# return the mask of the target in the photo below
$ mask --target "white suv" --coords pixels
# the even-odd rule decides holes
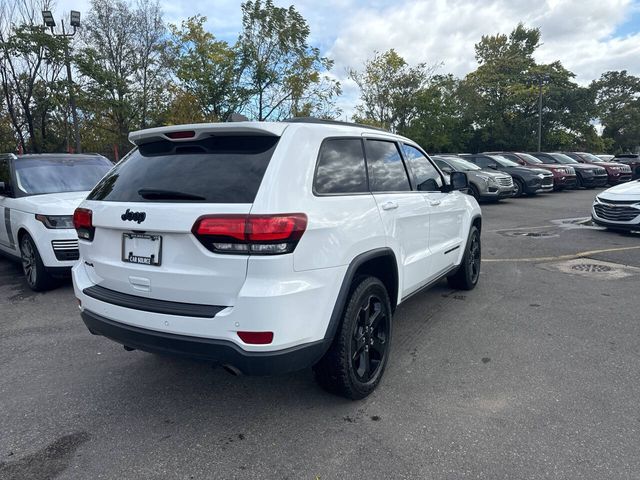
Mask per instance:
[[[246,374],[269,374],[313,367],[321,386],[352,399],[364,398],[378,385],[388,359],[393,313],[399,302],[446,276],[454,288],[472,289],[479,278],[481,211],[474,198],[460,191],[467,188],[466,174],[454,171],[449,181],[414,141],[386,132],[357,125],[309,119],[273,123],[248,122],[161,127],[130,133],[130,139],[137,147],[99,183],[73,217],[79,238],[81,260],[73,270],[74,286],[84,321],[92,333],[105,336],[132,349],[202,358]]]
[[[101,155],[63,154],[27,154],[23,155],[5,154],[0,156],[0,252],[13,259],[21,261],[26,281],[30,288],[36,291],[46,290],[56,285],[55,277],[68,276],[71,268],[78,259],[78,239],[73,224],[73,212],[95,185],[114,165]]]

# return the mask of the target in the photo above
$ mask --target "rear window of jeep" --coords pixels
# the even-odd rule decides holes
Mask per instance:
[[[105,177],[96,186],[89,196],[89,200],[121,202],[159,202],[253,203],[261,182],[280,137],[268,136],[237,136],[216,136],[197,141],[185,142],[158,141],[142,145],[121,162]]]

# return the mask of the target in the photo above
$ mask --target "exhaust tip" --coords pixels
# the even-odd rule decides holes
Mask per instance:
[[[226,365],[222,365],[223,369],[229,373],[234,376],[241,376],[242,374],[242,372],[234,366],[225,364]]]

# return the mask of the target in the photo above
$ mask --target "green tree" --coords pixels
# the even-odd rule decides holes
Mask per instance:
[[[172,37],[170,45],[172,68],[178,81],[171,110],[178,108],[182,112],[182,104],[186,98],[192,102],[191,109],[200,114],[194,116],[205,121],[225,121],[229,115],[242,104],[243,100],[239,94],[236,51],[223,41],[218,41],[213,34],[205,30],[206,17],[199,15],[183,20],[180,26],[170,25]],[[185,111],[190,117],[197,113]]]
[[[158,0],[136,0],[134,15],[136,19],[137,34],[135,38],[138,59],[135,74],[138,94],[139,128],[145,128],[151,123],[159,122],[160,107],[167,102],[168,73],[169,69],[167,52],[170,44],[167,39],[167,28],[163,20]]]
[[[595,96],[599,119],[603,127],[603,138],[609,141],[612,149],[617,152],[636,151],[640,150],[640,77],[629,75],[626,70],[605,72],[597,81],[592,82],[590,88]]]
[[[406,127],[399,130],[399,133],[413,139],[429,152],[457,152],[464,151],[471,134],[471,124],[466,115],[465,96],[460,84],[460,80],[450,75],[437,75],[432,77],[428,85],[414,95],[413,100],[415,104],[415,114]]]
[[[468,145],[469,151],[487,150],[516,149],[531,150],[537,148],[538,104],[539,82],[543,79],[543,102],[542,149],[575,148],[588,144],[595,137],[595,129],[590,122],[594,115],[593,102],[588,89],[580,87],[572,81],[574,74],[565,69],[559,62],[542,65],[536,63],[533,55],[540,43],[540,31],[536,28],[529,29],[520,24],[508,35],[483,36],[475,48],[479,67],[466,77],[463,84],[468,96],[468,114],[474,127],[473,135]]]
[[[56,83],[63,63],[62,53],[64,40],[49,35],[43,26],[35,25],[31,22],[35,6],[31,4],[25,4],[22,15],[0,26],[0,86],[4,105],[14,131],[23,150],[37,152],[42,151],[48,132],[48,121],[50,113],[56,106],[49,93],[57,87]],[[11,18],[12,11],[2,10],[0,17]]]
[[[257,120],[279,120],[292,116],[309,115],[332,116],[338,113],[334,103],[335,97],[341,93],[339,83],[331,79],[326,73],[334,66],[332,61],[321,56],[318,49],[307,44],[310,30],[306,21],[294,7],[285,8],[275,7],[272,0],[250,0],[242,3],[243,23],[242,31],[236,47],[239,55],[240,79],[240,94],[247,99],[243,110],[248,116]]]
[[[159,115],[165,109],[167,85],[166,74],[166,31],[157,2],[153,0],[140,0],[135,4],[122,0],[92,0],[91,9],[83,25],[83,47],[75,57],[77,67],[81,75],[82,88],[80,100],[84,121],[82,136],[94,149],[101,150],[110,145],[118,145],[122,153],[131,146],[127,140],[129,132],[158,122]]]
[[[353,119],[359,122],[375,125],[393,131],[403,131],[412,121],[417,112],[416,97],[427,84],[435,68],[422,63],[412,67],[393,49],[383,53],[376,52],[373,58],[366,61],[362,71],[349,70],[349,76],[358,86],[360,90],[360,104],[356,106],[356,113]]]

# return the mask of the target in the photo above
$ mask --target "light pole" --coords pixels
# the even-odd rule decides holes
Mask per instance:
[[[539,75],[538,78],[539,87],[538,116],[538,147],[537,151],[539,152],[543,150],[541,148],[542,128],[542,116],[543,94],[543,89],[542,89],[544,81],[549,81],[549,75]]]
[[[76,105],[69,54],[68,41],[64,41],[64,52],[68,86],[69,104],[72,113],[75,147],[76,153],[81,153],[81,144],[80,140],[79,127]],[[76,33],[77,29],[80,25],[80,11],[71,11],[70,16],[70,25],[74,28],[70,34],[66,32],[63,18],[61,22],[62,33],[57,33],[53,30],[56,25],[52,12],[48,10],[43,10],[42,15],[45,26],[50,28],[52,35],[67,38],[73,37]]]

